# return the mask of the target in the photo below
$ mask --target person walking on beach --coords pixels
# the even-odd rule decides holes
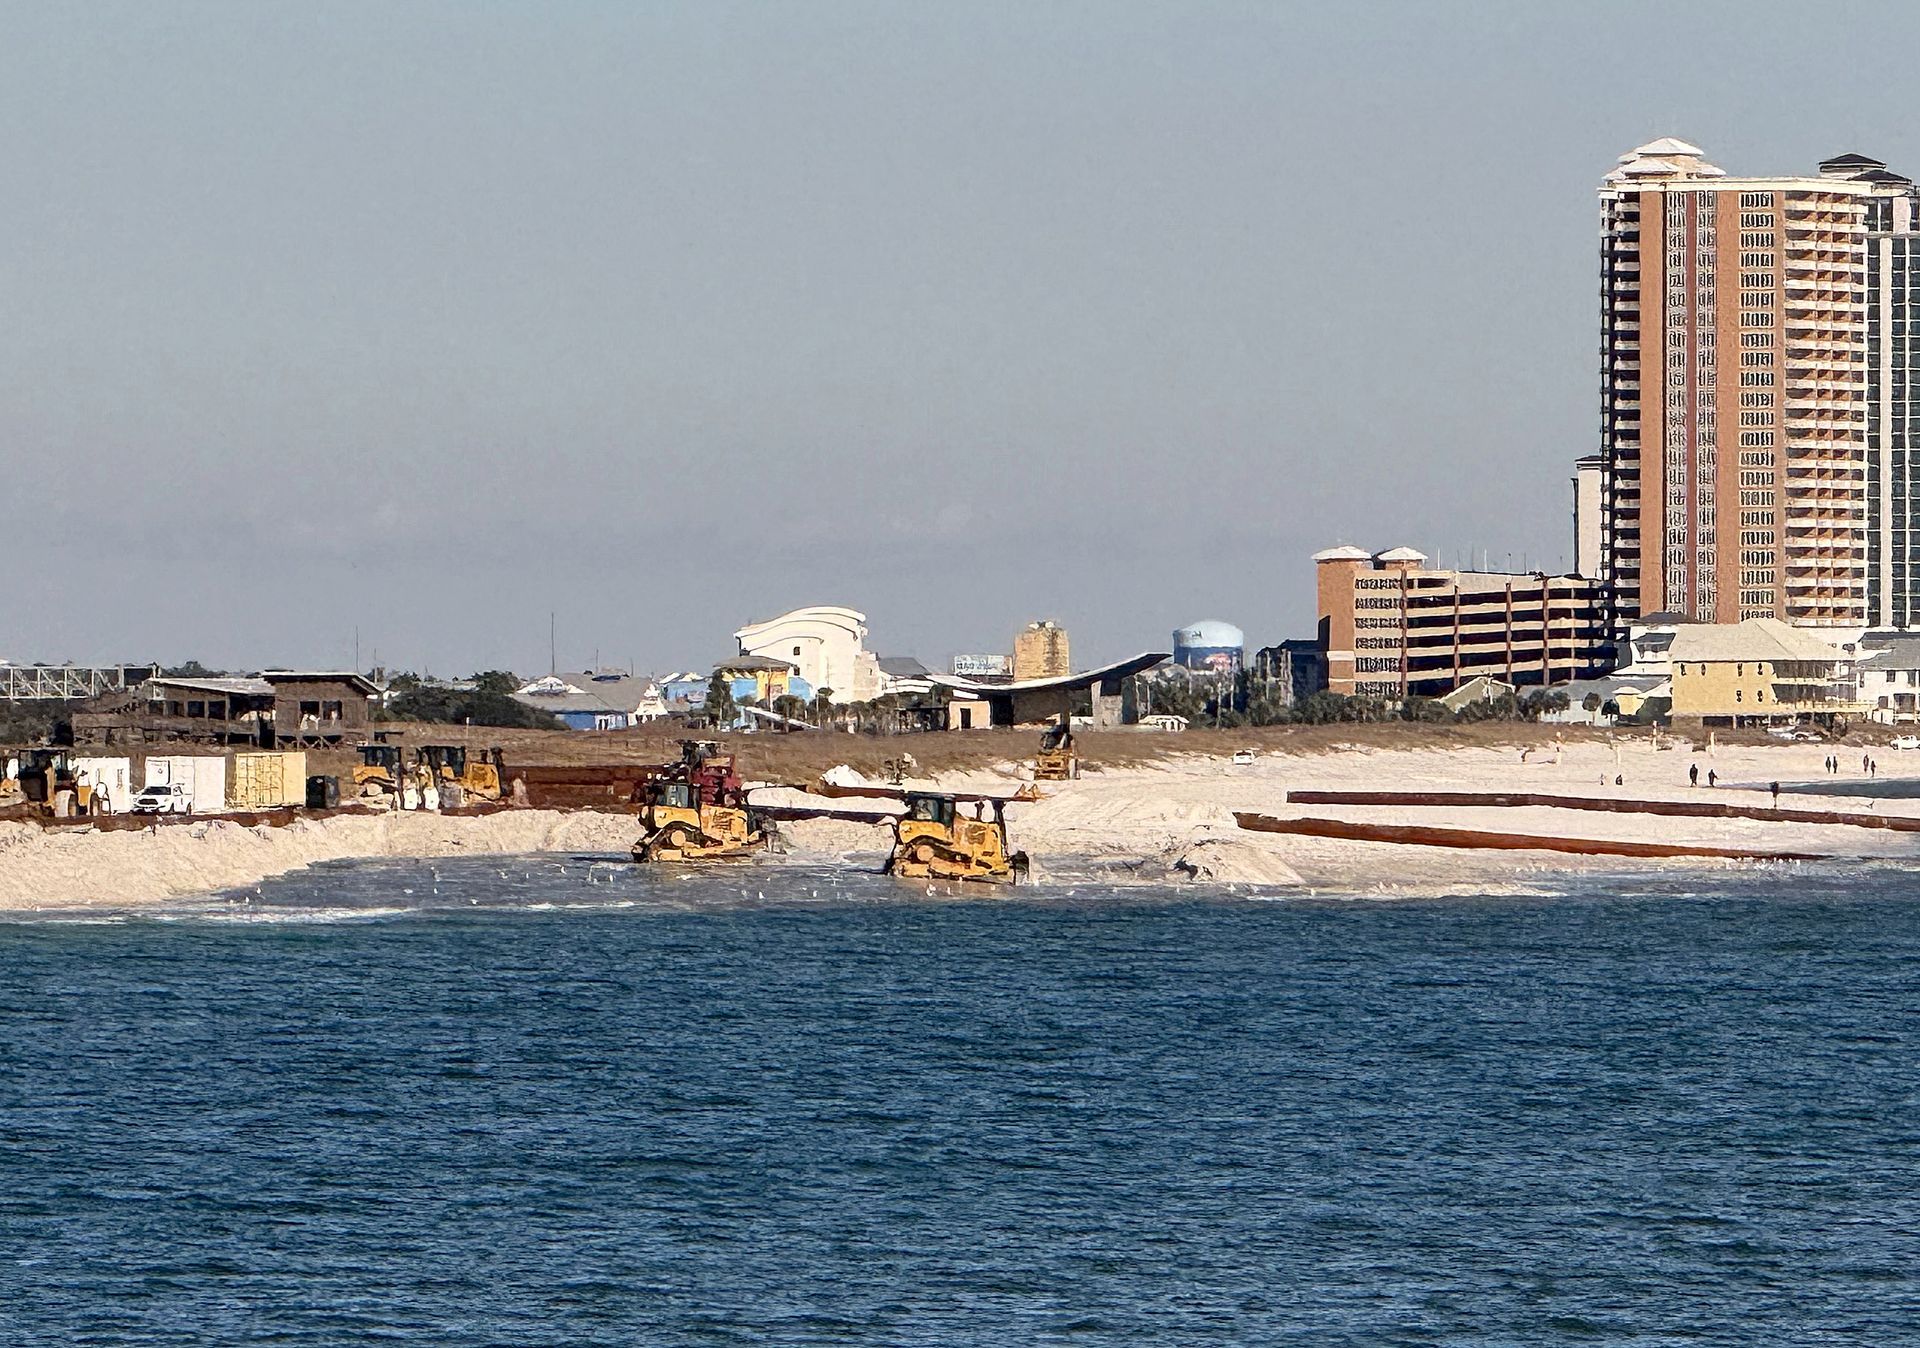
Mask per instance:
[[[1780,791],[1780,784],[1777,780],[1770,783],[1770,789],[1774,806],[1778,807]]]
[[[1871,777],[1877,777],[1877,760],[1869,759],[1868,768],[1868,775]]]
[[[1717,770],[1710,768],[1708,774],[1708,784],[1710,788],[1714,788],[1717,784]]]
[[[1699,779],[1699,768],[1697,763],[1689,765],[1689,776],[1690,786],[1697,787]]]
[[[1863,773],[1871,773],[1872,761],[1870,755],[1863,753],[1862,764]]]

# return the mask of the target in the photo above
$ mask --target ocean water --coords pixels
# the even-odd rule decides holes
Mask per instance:
[[[1561,895],[1377,901],[1056,888],[1010,898],[933,896],[871,877],[765,867],[683,879],[575,860],[324,867],[239,897],[125,919],[0,921],[0,1345],[37,1345],[1900,1344],[1920,1341],[1920,907],[1911,878],[1894,870],[1774,868],[1586,885]]]

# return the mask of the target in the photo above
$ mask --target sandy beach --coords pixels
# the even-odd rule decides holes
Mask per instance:
[[[1460,849],[1247,832],[1235,822],[1235,811],[1369,823],[1431,825],[1559,839],[1599,839],[1854,859],[1901,860],[1920,856],[1920,834],[1821,822],[1677,817],[1537,807],[1290,804],[1289,791],[1521,791],[1622,801],[1711,801],[1769,807],[1768,782],[1829,781],[1826,744],[1725,747],[1692,753],[1683,742],[1586,741],[1532,748],[1496,747],[1347,748],[1313,753],[1261,752],[1249,766],[1214,756],[1176,754],[1154,764],[1089,769],[1079,781],[1047,786],[1044,799],[1009,807],[1011,842],[1031,854],[1038,881],[1186,882],[1384,895],[1444,892],[1459,886],[1522,892],[1573,871],[1629,871],[1756,864],[1727,860],[1588,857],[1555,852]],[[44,830],[31,824],[0,824],[0,909],[133,905],[246,887],[315,863],[351,859],[566,852],[623,856],[634,839],[635,821],[620,815],[521,809],[473,819],[414,814],[300,820],[282,829],[217,820],[139,831]],[[885,826],[824,819],[786,824],[787,861],[876,866],[889,841]],[[1788,794],[1782,802],[1804,810],[1920,819],[1920,800]],[[1021,777],[1018,766],[1006,764],[929,778],[923,784],[962,790],[1010,791]],[[1858,750],[1844,750],[1840,782],[1864,782]],[[1900,776],[1909,755],[1881,751],[1881,781]],[[797,792],[757,794],[762,803],[800,803]],[[1688,766],[1699,765],[1701,786],[1688,785]]]

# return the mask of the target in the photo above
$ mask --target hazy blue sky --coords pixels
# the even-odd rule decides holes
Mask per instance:
[[[940,663],[955,650],[1002,649],[1031,617],[1066,622],[1082,663],[1160,644],[1177,623],[1222,616],[1262,643],[1311,630],[1310,553],[1337,540],[1566,565],[1569,462],[1596,438],[1596,182],[1624,149],[1663,133],[1691,138],[1731,173],[1810,171],[1821,156],[1856,149],[1920,171],[1912,76],[1920,18],[1901,5],[1169,4],[178,4],[0,4],[0,437],[10,564],[0,610],[0,657],[341,664],[353,647],[400,667],[546,669],[549,609],[558,611],[561,664],[702,665],[730,651],[733,627],[803,602],[847,603],[868,612],[875,648]]]

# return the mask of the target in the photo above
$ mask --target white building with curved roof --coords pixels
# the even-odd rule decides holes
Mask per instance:
[[[742,654],[762,656],[785,661],[797,667],[801,676],[817,691],[829,690],[833,703],[867,702],[878,695],[881,680],[877,657],[864,647],[868,631],[864,614],[850,608],[835,606],[809,606],[745,626],[733,633]]]

